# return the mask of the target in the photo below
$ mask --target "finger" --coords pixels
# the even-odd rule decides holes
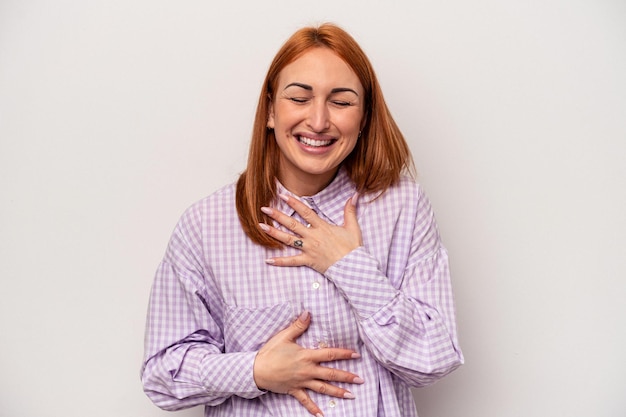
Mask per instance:
[[[307,330],[309,326],[311,321],[311,317],[309,311],[304,310],[296,320],[292,322],[290,326],[283,331],[288,340],[295,341],[299,337]]]
[[[301,243],[303,241],[299,237],[280,230],[274,227],[272,227],[264,223],[259,223],[259,227],[267,234],[280,242],[290,246],[301,248],[303,246],[296,244],[296,241],[300,240]],[[299,224],[303,227],[305,227],[295,220],[294,221]]]
[[[339,369],[332,368],[320,366],[318,366],[313,374],[314,374],[315,379],[323,381],[334,382],[340,382],[352,384],[363,384],[364,380],[357,375],[353,373]]]
[[[308,258],[304,255],[294,255],[296,256],[284,257],[279,257],[269,258],[265,260],[265,264],[266,263],[273,266],[281,267],[285,267],[308,266],[313,267]]]
[[[298,233],[306,230],[306,226],[301,223],[294,218],[285,214],[278,210],[267,207],[261,207],[261,211],[265,214],[269,216],[289,230],[295,233]]]
[[[344,209],[344,226],[349,229],[354,229],[355,226],[358,227],[357,214],[357,207],[356,205],[359,197],[359,193],[355,193],[346,203]]]
[[[349,399],[353,399],[356,397],[349,390],[335,386],[326,382],[320,380],[316,380],[310,382],[306,384],[306,388],[307,388],[318,393],[338,398]]]
[[[313,209],[312,209],[301,201],[293,197],[288,196],[280,193],[279,197],[285,201],[291,207],[309,224],[313,227],[317,225],[322,221]]]
[[[313,415],[317,417],[322,417],[323,415],[321,410],[311,399],[304,389],[300,389],[289,392],[289,396],[290,395],[297,399],[300,403],[302,405]]]
[[[310,351],[310,360],[317,363],[330,362],[340,360],[345,360],[358,359],[362,356],[353,350],[349,349],[337,348],[324,348],[322,349],[316,349]]]

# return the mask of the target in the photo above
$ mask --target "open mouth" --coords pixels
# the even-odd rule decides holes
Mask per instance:
[[[321,140],[313,139],[301,136],[297,136],[298,141],[303,144],[312,147],[325,147],[330,145],[336,140],[332,139],[326,140]]]

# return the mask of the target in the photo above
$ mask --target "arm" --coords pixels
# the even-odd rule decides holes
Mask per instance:
[[[363,247],[355,250],[329,269],[326,275],[340,290],[353,308],[364,343],[380,363],[411,386],[424,386],[436,381],[458,367],[463,360],[457,341],[453,303],[445,249],[440,247],[434,254],[407,269],[400,288],[395,288],[390,281],[379,269],[378,263]]]
[[[353,398],[352,394],[346,389],[335,386],[332,382],[363,383],[358,376],[349,372],[329,368],[319,363],[342,359],[358,359],[359,355],[350,349],[330,349],[321,350],[302,349],[295,341],[308,327],[310,320],[308,314],[302,316],[288,327],[274,335],[268,335],[268,340],[258,351],[224,353],[224,338],[219,315],[215,311],[220,302],[217,289],[206,288],[212,281],[210,273],[204,265],[200,251],[194,248],[202,248],[200,235],[188,217],[183,217],[172,237],[164,260],[158,268],[151,294],[146,331],[144,364],[141,373],[145,392],[156,405],[167,410],[177,410],[198,405],[217,406],[233,395],[252,400],[268,391],[294,396],[312,415],[321,414],[320,410],[307,393],[307,389],[341,398]]]
[[[224,342],[220,326],[210,312],[207,303],[210,298],[205,287],[200,257],[193,248],[202,247],[193,243],[193,233],[184,233],[184,217],[172,236],[165,259],[158,268],[153,285],[149,305],[145,338],[145,352],[141,375],[145,393],[156,405],[167,410],[176,410],[199,405],[218,405],[233,395],[249,398],[254,398],[264,393],[257,388],[252,375],[255,352],[223,353]]]
[[[369,349],[381,364],[412,386],[423,386],[433,382],[457,368],[464,361],[457,342],[455,315],[447,252],[441,243],[431,205],[419,187],[416,193],[409,193],[402,209],[402,219],[397,221],[394,236],[407,233],[400,245],[392,246],[392,255],[402,260],[403,272],[385,276],[379,263],[364,247],[359,247],[331,266],[325,273],[326,277],[334,283],[351,305],[357,319],[362,339]]]
[[[271,259],[270,263],[280,266],[307,265],[320,272],[336,286],[353,308],[364,343],[382,365],[412,386],[421,386],[434,382],[460,365],[463,359],[457,343],[455,318],[446,250],[441,245],[431,207],[421,190],[416,189],[417,193],[403,203],[403,219],[400,226],[411,230],[401,230],[403,238],[394,235],[394,240],[399,240],[392,254],[396,259],[401,257],[401,272],[389,277],[381,270],[380,263],[362,245],[360,230],[356,220],[356,208],[353,199],[346,204],[343,226],[332,226],[316,217],[306,206],[291,197],[287,201],[312,227],[306,228],[277,212],[271,216],[301,238],[270,227],[268,234],[291,246],[298,238],[304,242],[301,254],[293,257]]]

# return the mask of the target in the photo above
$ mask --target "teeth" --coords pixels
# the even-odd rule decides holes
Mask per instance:
[[[300,136],[299,139],[300,142],[306,144],[306,145],[316,147],[327,146],[333,141],[331,140],[316,140],[305,137]]]

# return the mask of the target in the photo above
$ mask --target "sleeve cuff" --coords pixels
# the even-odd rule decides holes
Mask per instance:
[[[398,294],[398,290],[392,286],[387,277],[381,272],[377,261],[363,247],[359,247],[348,254],[330,267],[324,275],[337,287],[340,292],[350,303],[361,319],[367,319],[394,300]]]
[[[217,394],[221,392],[223,396],[236,395],[243,398],[250,399],[263,395],[266,391],[259,389],[254,381],[253,372],[254,362],[257,352],[237,352],[239,353],[217,354],[212,354],[205,356],[200,373],[201,380],[205,390]],[[220,362],[219,366],[214,366],[216,360]]]

